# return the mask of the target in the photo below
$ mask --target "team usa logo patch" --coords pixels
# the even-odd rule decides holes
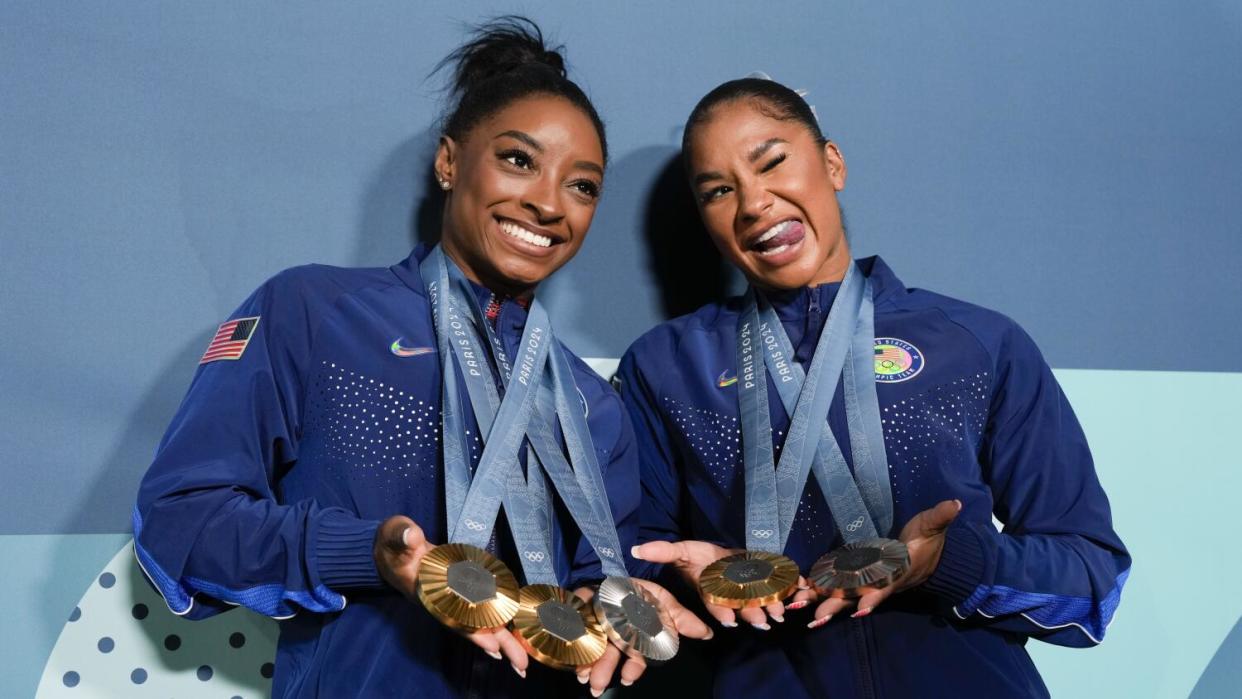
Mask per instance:
[[[924,356],[918,348],[910,343],[900,339],[887,337],[881,338],[877,337],[874,341],[874,353],[875,381],[882,383],[897,383],[911,379],[921,372],[925,364]]]
[[[260,317],[256,316],[227,321],[219,326],[206,351],[200,360],[200,365],[219,360],[235,360],[240,359],[253,335],[259,321]]]
[[[390,344],[390,350],[393,355],[400,357],[410,357],[423,355],[432,353],[436,351],[433,347],[408,347],[401,345],[403,338],[399,337]]]

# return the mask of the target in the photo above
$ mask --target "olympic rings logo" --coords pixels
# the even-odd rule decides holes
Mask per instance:
[[[471,519],[466,519],[465,523],[468,528],[474,531],[481,531],[484,529],[484,525],[475,521]]]
[[[605,547],[598,550],[601,554],[609,558],[615,558],[616,555],[615,550],[609,547]]]
[[[846,530],[850,532],[856,531],[864,525],[864,520],[861,516],[846,526]]]
[[[751,533],[754,536],[761,539],[767,539],[774,535],[774,531],[770,529],[764,529],[762,530],[752,530]]]
[[[529,560],[533,562],[542,562],[545,558],[545,553],[538,551],[526,551],[524,555]]]

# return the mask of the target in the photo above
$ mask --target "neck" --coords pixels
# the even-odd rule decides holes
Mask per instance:
[[[831,250],[821,265],[807,282],[807,286],[814,287],[824,284],[842,282],[850,266],[853,262],[848,244],[842,234],[840,243]]]
[[[536,285],[530,285],[512,281],[495,274],[489,274],[489,270],[486,266],[473,263],[471,257],[460,249],[456,241],[451,236],[443,235],[440,245],[446,257],[453,261],[470,282],[484,287],[497,295],[515,298],[526,298],[532,296]]]

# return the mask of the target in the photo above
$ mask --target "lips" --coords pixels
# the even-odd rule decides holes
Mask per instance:
[[[766,230],[751,243],[750,249],[763,256],[771,256],[780,254],[799,242],[805,237],[805,228],[801,222],[791,219],[777,223]]]

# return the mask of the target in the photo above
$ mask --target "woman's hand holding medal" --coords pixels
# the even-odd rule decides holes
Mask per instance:
[[[857,610],[852,616],[856,618],[866,616],[891,595],[920,585],[930,577],[937,567],[944,544],[945,531],[958,515],[962,506],[960,500],[946,500],[916,515],[903,528],[898,539],[907,546],[909,554],[909,564],[906,571],[885,588],[870,591],[858,598],[831,597],[818,605],[808,628],[818,628],[843,611],[856,606]],[[799,598],[813,601],[819,597],[814,590],[805,590],[799,593]]]
[[[634,547],[632,554],[637,559],[655,563],[671,564],[692,584],[698,587],[700,576],[705,568],[725,557],[740,553],[740,550],[731,550],[703,541],[686,540],[674,542],[654,541]],[[769,629],[768,616],[778,622],[784,622],[785,604],[779,600],[760,606],[736,609],[716,604],[705,597],[704,602],[708,612],[723,626],[728,628],[737,627],[737,617],[763,631]],[[807,586],[805,579],[798,577],[797,584],[798,590],[805,590]]]
[[[378,572],[387,583],[413,601],[418,601],[417,580],[421,563],[424,556],[435,547],[427,541],[422,529],[412,520],[404,516],[394,516],[385,520],[377,533],[374,550],[374,556]],[[507,628],[501,627],[493,629],[484,629],[468,634],[468,638],[488,655],[498,660],[508,659],[516,673],[524,677],[530,661],[526,652]]]
[[[614,641],[609,643],[602,657],[591,664],[577,667],[576,672],[579,683],[589,684],[593,696],[600,696],[609,685],[622,658],[626,658],[620,669],[620,683],[628,687],[640,678],[648,666],[647,660],[641,655],[619,647]],[[661,586],[653,582],[631,577],[632,582],[653,596],[661,608],[668,613],[679,635],[700,640],[709,640],[714,634],[706,624],[677,601],[674,596]],[[594,587],[580,587],[573,592],[584,601],[590,602],[597,592]]]

